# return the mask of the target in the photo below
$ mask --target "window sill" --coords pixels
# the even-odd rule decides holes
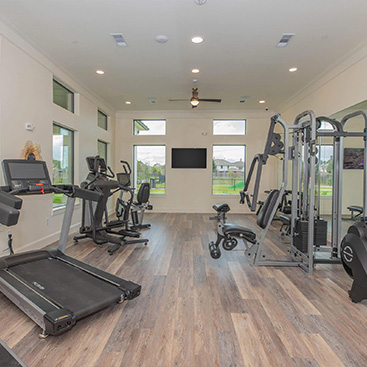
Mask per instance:
[[[52,208],[51,216],[55,216],[62,215],[65,213],[66,205],[62,206],[61,206],[54,208]],[[76,203],[74,208],[74,212],[76,207],[77,208],[80,207],[80,203]]]

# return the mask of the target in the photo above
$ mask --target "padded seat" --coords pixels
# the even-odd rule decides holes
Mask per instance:
[[[279,218],[281,222],[285,225],[290,225],[291,221],[291,217],[286,215],[280,215]]]
[[[221,203],[223,204],[213,205],[213,209],[215,210],[219,213],[225,213],[231,210],[230,209],[230,208],[228,204],[226,203]]]
[[[363,212],[363,208],[362,206],[352,205],[350,206],[348,206],[347,209],[351,211],[355,211],[361,213]]]
[[[252,243],[256,243],[256,233],[252,231],[253,230],[241,226],[230,224],[225,224],[223,227],[223,233],[225,236],[229,236],[243,238],[248,241]]]

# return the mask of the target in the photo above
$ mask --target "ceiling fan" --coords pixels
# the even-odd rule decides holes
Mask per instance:
[[[170,99],[169,102],[190,102],[192,107],[192,108],[196,108],[201,102],[206,102],[221,103],[221,99],[203,99],[198,97],[198,88],[192,88],[192,95],[191,99]]]

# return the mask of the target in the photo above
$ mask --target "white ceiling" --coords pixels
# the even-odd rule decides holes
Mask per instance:
[[[140,110],[189,109],[190,105],[183,103],[168,103],[169,98],[189,98],[192,86],[197,86],[200,98],[222,98],[222,104],[200,104],[199,109],[252,109],[268,107],[272,110],[327,70],[339,60],[366,40],[367,0],[208,0],[205,5],[199,6],[190,0],[0,0],[0,15],[26,35],[57,63],[118,110]],[[288,32],[297,34],[286,48],[275,48],[282,34]],[[116,47],[109,33],[121,32],[129,45],[124,48]],[[194,34],[204,36],[204,42],[198,46],[189,41]],[[160,44],[155,41],[155,37],[162,34],[169,37],[168,43]],[[191,81],[195,76],[190,71],[195,67],[200,69],[197,85]],[[239,104],[240,96],[251,96],[245,104]],[[148,97],[157,97],[158,105],[150,104]],[[288,68],[294,66],[299,68],[298,73],[289,73]],[[105,70],[105,75],[99,76],[94,72],[98,69]],[[266,99],[266,105],[258,105],[260,99]],[[124,105],[126,100],[133,102],[130,106]]]

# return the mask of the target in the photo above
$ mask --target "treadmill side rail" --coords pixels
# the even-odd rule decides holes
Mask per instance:
[[[0,347],[3,351],[0,351],[0,364],[1,366],[5,365],[11,367],[27,367],[27,365],[9,348],[0,338]]]

